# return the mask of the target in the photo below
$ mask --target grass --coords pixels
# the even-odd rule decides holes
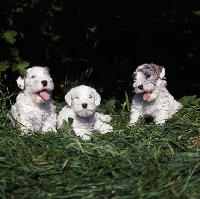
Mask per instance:
[[[129,112],[125,110],[124,104],[115,112],[112,101],[112,111],[114,132],[104,135],[100,135],[96,130],[93,135],[91,141],[84,141],[75,136],[70,126],[64,125],[57,133],[51,132],[44,134],[40,133],[30,136],[19,136],[19,132],[13,128],[10,122],[6,117],[10,97],[6,91],[0,91],[0,98],[1,111],[0,118],[0,198],[5,199],[33,199],[64,199],[68,198],[95,199],[128,199],[137,198],[154,199],[167,198],[196,199],[200,198],[200,144],[197,142],[200,131],[200,100],[195,98],[195,96],[185,97],[181,100],[184,106],[174,117],[170,119],[163,125],[155,125],[152,123],[146,123],[145,119],[141,118],[135,125],[130,127],[127,125],[129,121]],[[105,110],[105,106],[102,105],[101,110]]]

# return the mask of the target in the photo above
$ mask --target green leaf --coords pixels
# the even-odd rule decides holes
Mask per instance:
[[[127,111],[130,111],[130,104],[127,92],[125,90],[125,95],[126,101]]]
[[[198,11],[193,11],[194,15],[199,16],[200,16],[200,10],[196,10]]]
[[[27,72],[25,68],[27,68],[28,67],[30,63],[29,63],[25,61],[15,64],[12,65],[12,69],[13,71],[17,71],[18,70],[21,75],[26,76]]]
[[[51,41],[54,42],[60,41],[61,38],[62,37],[56,34],[50,34],[51,38]]]
[[[15,57],[18,57],[19,55],[19,50],[16,48],[10,48],[11,55]]]
[[[198,99],[196,95],[192,95],[194,96],[185,96],[180,99],[179,102],[186,107],[188,107],[192,105],[199,105],[200,104],[200,100]]]
[[[116,100],[114,99],[112,99],[108,101],[109,104],[114,107],[116,102]]]
[[[53,10],[58,11],[62,11],[62,7],[54,6],[56,5],[51,5]]]
[[[70,117],[69,116],[68,121],[71,125],[72,124],[74,119]]]
[[[183,136],[184,135],[180,135],[179,137],[178,135],[178,141],[180,141]]]
[[[67,129],[71,127],[71,124],[68,122],[70,121],[63,120],[63,122],[60,128],[62,130],[69,130]],[[72,121],[73,123],[73,120],[74,119],[70,118]]]
[[[1,62],[0,65],[0,71],[5,71],[8,67],[9,69],[9,63],[7,62]]]
[[[2,39],[3,37],[6,41],[7,42],[11,44],[14,44],[16,40],[14,37],[18,34],[16,31],[10,30],[6,30],[2,35]]]

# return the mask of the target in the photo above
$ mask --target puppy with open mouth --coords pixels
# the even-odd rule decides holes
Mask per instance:
[[[52,92],[54,88],[54,84],[52,78],[50,77],[49,70],[47,67],[34,66],[34,67],[27,69],[27,74],[25,77],[21,76],[17,79],[18,86],[21,90],[18,95],[16,99],[16,103],[11,107],[11,113],[9,116],[14,126],[19,126],[22,132],[34,131],[32,132],[41,131],[56,131],[56,122],[57,116],[56,116],[54,103],[52,99]]]
[[[135,93],[132,103],[131,110],[130,123],[135,123],[138,119],[139,116],[150,115],[154,118],[154,122],[157,124],[162,124],[176,112],[182,105],[174,99],[174,98],[169,92],[166,87],[165,74],[165,68],[152,63],[153,64],[144,64],[138,67],[132,76],[134,81],[133,86]]]

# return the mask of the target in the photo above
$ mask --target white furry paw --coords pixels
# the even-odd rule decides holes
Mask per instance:
[[[90,136],[85,134],[86,135],[82,135],[81,138],[84,140],[90,140],[92,138]]]
[[[100,128],[99,132],[102,134],[107,134],[105,133],[112,132],[113,131],[113,127],[108,124],[105,124],[101,127],[103,128]]]
[[[105,122],[110,123],[112,122],[112,117],[108,115],[106,118]]]
[[[79,136],[84,140],[90,140],[91,139],[90,136],[92,133],[93,132],[88,131],[85,129],[74,128],[74,131],[77,136]]]

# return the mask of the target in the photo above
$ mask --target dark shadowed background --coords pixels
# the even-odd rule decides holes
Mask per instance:
[[[176,99],[186,95],[195,95],[200,96],[200,80],[199,76],[200,60],[200,0],[150,0],[131,1],[125,0],[53,0],[46,1],[28,0],[15,1],[11,0],[0,0],[0,28],[1,34],[8,30],[12,30],[18,33],[15,37],[16,41],[12,44],[6,42],[5,38],[1,37],[0,42],[1,62],[8,62],[10,67],[1,73],[1,80],[4,85],[8,86],[11,91],[16,91],[15,81],[19,73],[17,70],[13,72],[11,66],[22,61],[27,61],[31,66],[36,65],[45,66],[49,67],[56,86],[54,94],[60,101],[64,100],[63,96],[71,87],[80,84],[86,84],[95,87],[101,94],[102,98],[108,99],[110,98],[125,99],[125,90],[129,96],[133,95],[131,86],[132,82],[131,75],[138,65],[145,63],[153,63],[164,66],[166,70],[166,76],[168,84],[167,88]]]

